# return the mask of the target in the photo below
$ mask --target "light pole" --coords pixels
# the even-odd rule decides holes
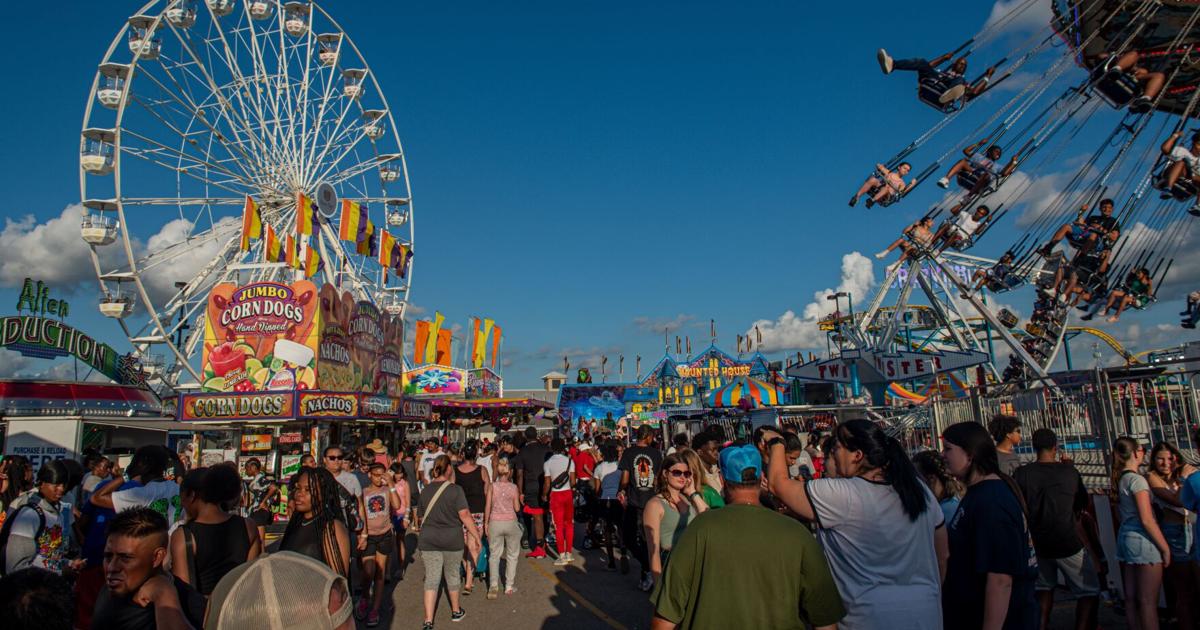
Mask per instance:
[[[852,296],[850,292],[840,291],[826,296],[827,299],[835,302],[836,317],[835,320],[838,333],[838,337],[839,355],[843,350],[843,344],[844,334],[841,333],[840,299],[843,297],[847,298],[850,322],[853,327],[853,317]],[[852,396],[857,397],[861,395],[861,389],[857,367],[857,359],[853,359],[848,366],[851,378],[851,384]]]

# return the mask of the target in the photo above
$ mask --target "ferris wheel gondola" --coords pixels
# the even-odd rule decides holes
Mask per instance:
[[[197,388],[204,331],[203,318],[208,289],[221,282],[290,282],[298,273],[283,263],[266,261],[261,239],[242,251],[240,214],[247,198],[256,201],[263,223],[282,236],[295,226],[297,196],[330,198],[308,243],[325,263],[320,277],[393,314],[403,314],[412,277],[411,265],[399,273],[382,267],[374,256],[360,254],[355,243],[339,239],[340,199],[364,206],[375,225],[384,225],[411,252],[414,227],[407,166],[390,105],[367,61],[339,24],[316,2],[208,0],[154,0],[127,19],[103,55],[87,102],[80,142],[80,192],[85,211],[81,234],[91,249],[93,265],[102,292],[101,313],[117,320],[141,358],[167,357],[170,363],[155,375],[164,392]]]

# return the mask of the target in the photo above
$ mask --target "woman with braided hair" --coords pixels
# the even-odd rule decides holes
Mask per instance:
[[[295,510],[289,522],[280,545],[280,551],[293,551],[313,558],[325,564],[340,575],[348,577],[350,558],[350,540],[348,531],[341,517],[341,508],[338,497],[338,482],[325,468],[304,468],[297,474],[291,497]]]

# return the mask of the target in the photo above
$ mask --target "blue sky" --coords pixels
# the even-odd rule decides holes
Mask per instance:
[[[844,255],[876,252],[940,196],[932,187],[889,209],[846,208],[846,199],[872,167],[937,121],[937,113],[915,101],[911,75],[881,76],[873,55],[880,45],[900,55],[935,55],[955,47],[986,23],[991,4],[938,1],[897,7],[892,3],[703,2],[611,3],[399,3],[325,2],[370,63],[391,103],[408,160],[416,217],[414,304],[465,326],[470,315],[492,316],[505,329],[506,385],[528,387],[569,353],[573,366],[640,355],[647,367],[662,355],[662,325],[672,324],[704,346],[712,318],[725,348],[757,320],[775,321],[789,309],[801,313],[816,292],[842,284]],[[0,153],[9,186],[1,212],[10,223],[1,242],[45,247],[53,220],[78,199],[78,129],[95,66],[126,16],[138,10],[138,2],[18,3],[8,8],[10,23],[28,25],[10,33],[11,44],[32,64],[7,76],[8,150]],[[93,277],[62,274],[76,325],[124,348],[117,325],[93,314],[98,293]],[[1123,322],[1115,331],[1138,343],[1177,342],[1179,328],[1158,328],[1178,310],[1173,303]],[[0,303],[15,305],[14,278],[39,274],[48,252],[6,251],[0,264]],[[974,126],[963,124],[934,142],[925,164]],[[1015,232],[1001,230],[981,255],[997,256]],[[995,51],[1029,34],[1018,29],[998,40]],[[860,268],[846,272],[879,278],[882,265]],[[979,109],[999,106],[1001,93]]]

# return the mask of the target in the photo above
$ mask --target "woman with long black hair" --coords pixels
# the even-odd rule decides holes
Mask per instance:
[[[936,499],[919,477],[901,444],[869,420],[852,420],[839,424],[832,433],[832,455],[840,478],[822,478],[806,482],[789,479],[784,438],[772,430],[764,433],[760,447],[768,454],[770,491],[799,517],[813,522],[848,613],[838,624],[844,628],[942,629],[939,609],[941,577],[948,549],[943,514]]]
[[[949,528],[950,556],[944,584],[943,611],[946,628],[963,629],[984,628],[1024,629],[1039,627],[1039,611],[1034,592],[1038,566],[1026,520],[1023,501],[1015,481],[1001,473],[995,443],[987,430],[976,422],[952,424],[943,434],[944,454],[948,471],[968,487]]]
[[[341,509],[338,494],[338,482],[325,468],[304,468],[297,474],[291,497],[295,510],[289,521],[280,546],[280,551],[292,551],[306,555],[324,563],[340,575],[348,577],[351,544],[347,528],[338,516]]]

